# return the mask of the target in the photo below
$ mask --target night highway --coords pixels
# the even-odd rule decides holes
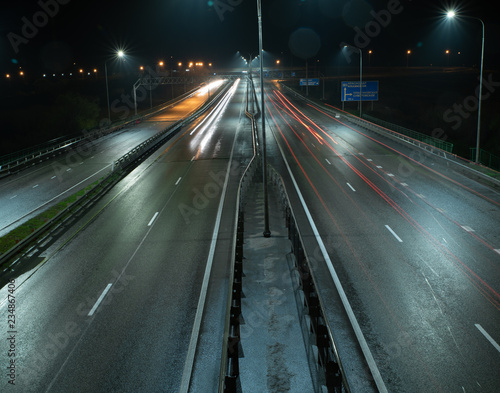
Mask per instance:
[[[117,187],[121,189],[85,217],[65,238],[39,254],[44,263],[16,279],[17,289],[18,324],[23,326],[17,337],[19,343],[17,391],[50,392],[88,391],[163,391],[176,392],[183,381],[183,371],[189,359],[188,349],[194,325],[202,323],[197,318],[199,297],[209,297],[212,321],[204,319],[203,323],[222,330],[227,262],[228,242],[232,231],[235,205],[234,188],[239,180],[240,162],[244,163],[252,153],[251,134],[242,132],[250,127],[243,111],[244,84],[237,81],[213,112],[186,129],[168,143],[152,158],[134,171]],[[201,366],[204,383],[217,383],[219,363],[210,358]],[[205,270],[209,265],[210,293],[201,291]],[[211,339],[209,350],[220,353],[220,342]],[[4,313],[8,303],[3,300],[1,308]],[[5,299],[7,286],[0,295]],[[10,388],[4,383],[1,390]]]
[[[492,1],[376,0],[181,0],[130,2],[114,0],[17,0],[3,6],[0,15],[0,384],[0,393],[500,393],[500,33]]]
[[[455,167],[441,160],[379,137],[344,120],[336,119],[333,114],[293,99],[274,85],[267,91],[270,128],[284,152],[294,178],[316,225],[388,390],[394,392],[498,391],[500,384],[498,373],[500,311],[500,234],[498,230],[500,219],[500,194],[460,174]],[[330,297],[333,284],[313,233],[309,231],[310,243],[306,245],[317,259],[313,265],[321,278],[321,292],[326,300]],[[286,174],[287,170],[277,157],[279,153],[275,147],[273,161]],[[306,229],[310,224],[303,214],[301,225]],[[332,320],[337,318],[334,314],[337,306],[331,304]],[[288,186],[291,191],[295,187],[290,179]],[[271,147],[274,141],[271,136],[267,138]]]

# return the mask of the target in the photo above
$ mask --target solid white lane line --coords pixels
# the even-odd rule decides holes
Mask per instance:
[[[195,156],[194,155],[191,159],[191,161],[194,161],[195,160]]]
[[[475,326],[485,337],[493,346],[499,353],[500,351],[500,346],[484,329],[480,324],[475,324]]]
[[[467,226],[461,226],[465,231],[470,232],[474,232],[474,231],[471,227]]]
[[[350,185],[350,183],[346,183],[351,189],[351,190],[355,192],[356,191],[353,187],[353,186]]]
[[[385,225],[385,226],[389,231],[399,242],[403,242],[403,241],[391,228],[387,225]]]
[[[175,184],[175,185],[179,185],[177,184],[181,181],[181,177],[179,177]]]
[[[92,316],[103,299],[113,284],[109,283],[104,290],[92,308],[89,312],[88,316]]]
[[[39,186],[38,184],[34,186],[31,188],[35,188]]]
[[[495,252],[499,254],[500,254],[500,249],[494,249]]]
[[[151,226],[156,218],[158,216],[159,212],[156,212],[148,224],[148,226]]]
[[[331,165],[331,162],[327,159],[325,159],[326,162],[330,165]]]

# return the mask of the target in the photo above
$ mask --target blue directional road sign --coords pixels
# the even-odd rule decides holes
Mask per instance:
[[[300,81],[300,86],[307,86],[305,85],[314,86],[319,86],[319,78],[311,78],[305,79],[307,78],[301,78]],[[307,82],[309,83],[306,83]]]
[[[342,81],[341,84],[341,101],[360,101],[360,81]],[[379,85],[378,81],[362,81],[362,101],[378,101],[378,89]]]

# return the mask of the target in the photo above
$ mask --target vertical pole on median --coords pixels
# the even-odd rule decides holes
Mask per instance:
[[[480,79],[479,92],[479,97],[478,114],[477,125],[476,148],[476,154],[475,161],[478,165],[480,162],[480,139],[481,117],[481,108],[482,96],[483,74],[483,70],[484,50],[485,28],[484,23],[481,19],[478,18],[482,25],[482,38],[481,61]]]
[[[105,76],[106,86],[107,98],[108,116],[108,125],[111,124],[110,117],[110,107],[109,94],[109,90],[107,72],[107,60],[105,63]]]
[[[360,118],[362,118],[362,51],[359,47],[360,59]]]
[[[258,23],[259,27],[259,41],[260,63],[260,73],[261,95],[261,110],[262,132],[263,137],[262,144],[263,153],[262,156],[263,176],[264,198],[264,204],[265,226],[263,233],[264,237],[270,237],[271,233],[269,227],[268,195],[267,184],[267,167],[266,148],[265,125],[264,81],[263,80],[263,51],[262,28],[261,0],[257,0]]]

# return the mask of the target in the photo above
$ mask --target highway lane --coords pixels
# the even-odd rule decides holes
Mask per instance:
[[[46,161],[19,173],[0,180],[0,235],[7,233],[21,223],[36,215],[39,210],[55,204],[61,200],[82,188],[96,181],[110,171],[112,162],[130,150],[176,121],[187,116],[205,102],[207,95],[197,92],[191,96],[138,124],[132,125],[116,133],[111,134],[78,146],[55,158]]]
[[[43,264],[16,279],[16,292],[18,329],[17,342],[17,382],[14,391],[59,392],[93,391],[97,392],[178,391],[181,382],[206,267],[212,254],[214,258],[207,302],[211,315],[203,315],[202,332],[206,331],[205,322],[214,318],[219,322],[210,321],[213,337],[206,350],[220,358],[221,339],[225,310],[225,295],[229,249],[227,244],[234,228],[234,188],[239,180],[241,168],[251,153],[251,134],[239,130],[246,124],[243,111],[244,83],[240,84],[215,111],[214,117],[207,115],[165,144],[154,161],[145,162],[130,174],[106,204],[97,206],[79,221],[79,225],[95,215],[93,221],[79,232],[69,243],[46,249],[42,255],[48,258]],[[198,365],[197,372],[207,374],[200,380],[215,382],[220,361],[210,356],[203,365]],[[213,241],[216,217],[220,217],[220,228]],[[5,315],[8,304],[4,301],[0,307],[0,312]],[[1,329],[0,340],[5,343],[6,329]],[[2,391],[10,388],[2,377]],[[0,362],[7,360],[2,346]],[[1,290],[1,299],[6,297],[6,287]],[[227,193],[222,192],[227,178]]]
[[[378,144],[374,135],[337,120],[279,93],[269,89],[270,109],[269,124],[286,153],[290,166],[343,286],[388,391],[401,392],[499,391],[498,368],[500,353],[494,343],[500,342],[500,289],[499,248],[500,194],[464,176],[438,159],[412,153],[411,149],[386,141]],[[324,299],[329,299],[333,288],[326,265],[311,232],[307,231],[309,254],[317,256],[315,265]],[[307,220],[301,215],[302,227],[308,228]],[[268,141],[272,150],[273,138],[269,136]],[[284,171],[277,159],[274,163]],[[335,305],[327,305],[332,313]]]

